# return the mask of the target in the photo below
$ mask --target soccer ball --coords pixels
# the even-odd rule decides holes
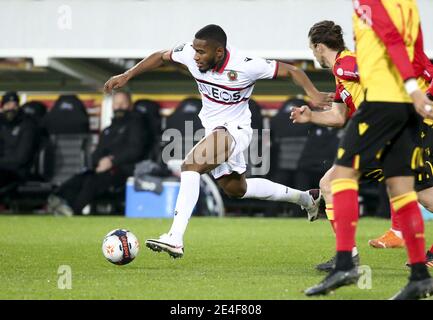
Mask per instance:
[[[116,229],[109,232],[104,238],[102,246],[102,250],[105,257],[108,261],[114,264],[120,265],[124,265],[130,263],[137,256],[139,249],[139,244],[138,240],[134,234],[127,230],[123,229]]]

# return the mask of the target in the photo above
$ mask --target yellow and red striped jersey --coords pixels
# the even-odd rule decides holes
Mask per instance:
[[[332,70],[335,77],[336,85],[336,89],[334,101],[340,103],[344,102],[348,108],[348,117],[351,117],[353,113],[357,110],[359,106],[364,99],[364,96],[360,81],[356,59],[356,54],[347,49],[340,52],[337,56]]]
[[[404,81],[417,77],[413,63],[420,54],[424,54],[423,49],[419,12],[415,0],[353,0],[355,11],[353,22],[355,35],[357,60],[362,86],[365,91],[367,101],[400,102],[411,102],[411,98],[407,93],[404,86]]]

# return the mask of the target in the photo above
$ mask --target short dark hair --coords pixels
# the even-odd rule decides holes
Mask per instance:
[[[329,48],[334,50],[341,51],[346,48],[344,40],[341,26],[336,24],[332,21],[324,20],[313,25],[310,30],[308,34],[312,44],[317,44],[321,43],[325,45]]]
[[[216,44],[226,48],[227,42],[227,38],[226,34],[223,29],[219,26],[214,24],[211,24],[206,26],[201,29],[195,34],[195,38],[197,39],[209,41],[209,40],[215,42]]]

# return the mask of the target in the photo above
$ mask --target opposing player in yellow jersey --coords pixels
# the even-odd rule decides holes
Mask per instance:
[[[417,191],[419,201],[428,211],[433,212],[433,153],[433,121],[427,119],[423,122],[420,134],[422,146],[424,150],[424,170],[416,176],[415,190]],[[421,58],[414,61],[414,66],[417,77],[418,84],[421,90],[426,92],[428,97],[433,101],[433,65],[425,54],[419,57]],[[375,239],[369,240],[369,245],[375,248],[399,248],[404,247],[400,226],[395,214],[391,215],[392,224],[391,228],[381,236]],[[426,260],[427,266],[433,267],[433,247],[427,251]]]
[[[323,112],[312,111],[306,106],[292,109],[291,119],[296,123],[313,123],[324,126],[343,127],[352,116],[363,100],[364,96],[360,81],[355,54],[346,48],[341,27],[332,21],[321,21],[312,26],[309,32],[310,47],[315,57],[322,67],[331,68],[336,80],[336,87],[335,100],[331,109]],[[425,166],[426,172],[417,177],[416,184],[416,189],[420,203],[428,209],[433,208],[433,177],[430,167],[427,162]],[[335,224],[332,203],[331,183],[330,177],[336,166],[332,166],[320,181],[320,188],[326,203],[326,214],[335,232]],[[404,242],[394,214],[392,214],[393,226],[378,242],[389,247],[404,247]],[[382,181],[384,177],[378,161],[374,161],[367,170],[362,173],[361,182],[368,182],[373,180]],[[328,261],[315,266],[320,271],[331,271],[335,262],[335,256]],[[423,77],[419,77],[419,84],[425,84],[429,79],[430,72],[424,68],[422,73]],[[424,142],[432,137],[426,133],[433,133],[432,129],[423,127]],[[355,246],[351,252],[356,265],[359,261],[359,256]],[[427,251],[427,265],[432,264],[431,252]],[[433,67],[428,60],[423,62],[422,66],[426,64],[428,68]],[[317,216],[313,217],[309,216],[310,221],[317,220]]]
[[[323,68],[331,68],[335,78],[336,86],[335,97],[331,109],[320,112],[314,112],[310,110],[308,106],[304,106],[292,109],[291,118],[294,123],[304,123],[311,122],[320,125],[332,127],[342,127],[354,113],[363,100],[364,94],[361,87],[357,67],[355,54],[346,48],[341,27],[332,21],[321,21],[312,26],[308,35],[310,43],[310,47],[316,59]],[[335,234],[335,226],[332,205],[332,195],[330,192],[330,180],[329,178],[335,167],[334,165],[327,172],[321,180],[320,186],[326,205],[326,214]],[[334,265],[335,256],[328,261],[317,266],[316,268],[321,271],[330,271]],[[356,265],[359,261],[359,255],[355,245],[352,250],[352,255]],[[318,216],[308,215],[310,221],[316,220]]]
[[[353,0],[355,13],[353,25],[355,31],[357,63],[362,87],[364,91],[364,100],[348,124],[338,150],[335,170],[331,177],[331,187],[336,227],[336,260],[335,267],[321,283],[306,290],[305,294],[309,296],[326,294],[342,286],[354,284],[359,280],[358,268],[353,264],[352,251],[355,241],[356,226],[359,218],[358,207],[358,181],[362,171],[366,169],[368,165],[377,160],[381,164],[393,208],[400,223],[408,254],[411,270],[409,282],[393,299],[420,299],[433,295],[433,282],[425,264],[425,248],[424,225],[414,188],[414,172],[422,162],[422,152],[418,142],[419,125],[422,117],[433,119],[432,103],[419,88],[416,79],[416,74],[412,63],[423,50],[420,20],[416,2],[411,0]]]

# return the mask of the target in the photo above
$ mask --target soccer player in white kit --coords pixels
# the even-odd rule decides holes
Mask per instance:
[[[196,81],[202,98],[202,108],[199,115],[206,132],[205,137],[195,145],[184,160],[181,169],[181,183],[174,214],[174,219],[170,231],[159,238],[146,240],[146,246],[155,251],[164,251],[174,258],[183,257],[183,237],[189,220],[199,196],[200,175],[211,172],[218,184],[228,196],[236,198],[249,198],[296,203],[305,209],[310,217],[317,215],[321,196],[319,190],[300,191],[261,178],[245,179],[246,163],[243,153],[248,147],[252,139],[251,114],[248,105],[256,80],[291,76],[295,82],[302,87],[315,104],[324,104],[333,100],[330,96],[318,91],[303,71],[289,64],[245,55],[227,45],[227,37],[222,28],[216,25],[207,25],[197,32],[193,42],[179,45],[172,50],[167,50],[154,53],[124,73],[110,78],[105,85],[105,92],[122,87],[133,77],[141,73],[158,68],[165,62],[175,62],[186,66]]]

